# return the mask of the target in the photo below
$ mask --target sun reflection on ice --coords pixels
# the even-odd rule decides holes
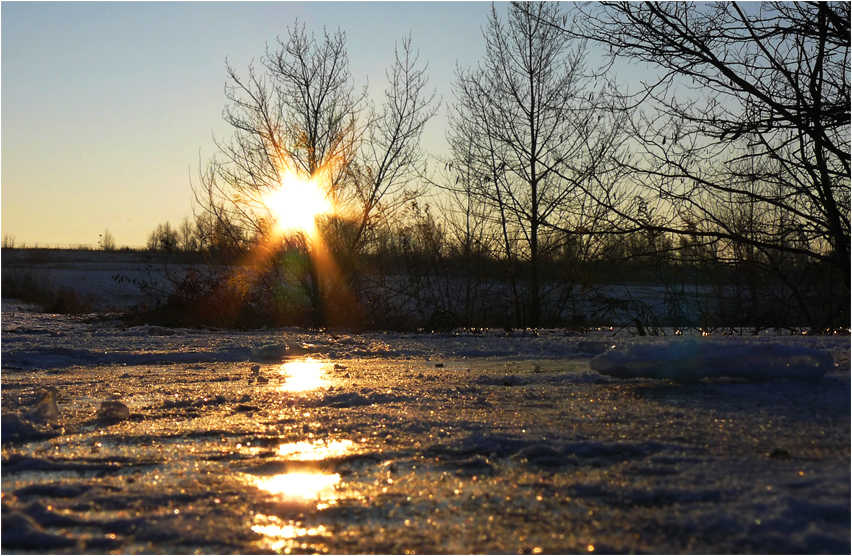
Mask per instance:
[[[294,472],[265,477],[260,477],[255,480],[255,486],[274,495],[280,495],[283,499],[312,501],[327,500],[335,497],[335,487],[340,481],[340,476],[336,474],[325,474],[318,472]]]
[[[310,359],[293,361],[281,365],[280,370],[285,379],[281,389],[288,392],[301,392],[318,389],[329,386],[327,378],[327,373],[331,366],[331,363]]]
[[[310,442],[296,442],[283,444],[278,447],[278,455],[292,462],[313,462],[308,464],[286,465],[292,468],[288,472],[274,475],[250,477],[250,482],[259,489],[279,497],[283,501],[302,503],[316,502],[318,510],[334,503],[337,497],[336,487],[340,482],[340,475],[323,470],[325,460],[342,457],[351,452],[354,445],[353,441],[344,439]]]
[[[340,474],[327,472],[327,460],[343,457],[352,451],[354,444],[351,440],[318,440],[293,442],[279,445],[276,455],[286,460],[285,467],[289,472],[274,475],[249,477],[250,482],[257,488],[276,497],[281,503],[302,506],[315,506],[318,511],[337,503],[339,497],[338,488],[341,482]],[[286,522],[273,515],[256,514],[251,530],[264,538],[259,543],[261,549],[288,554],[294,550],[302,552],[309,550],[314,552],[327,551],[322,539],[331,535],[323,525],[312,527],[293,521]],[[288,392],[305,392],[330,386],[327,376],[332,368],[332,363],[311,359],[286,362],[278,368],[283,378],[281,390]]]
[[[307,461],[317,461],[329,458],[342,457],[352,450],[353,443],[350,439],[333,441],[305,442],[298,442],[283,444],[279,446],[278,451],[279,455],[287,457],[292,460]]]
[[[319,552],[319,547],[312,543],[304,542],[310,540],[314,541],[318,538],[330,536],[328,529],[322,525],[314,527],[304,527],[301,523],[292,521],[286,523],[276,516],[256,514],[255,523],[251,528],[252,531],[265,537],[264,541],[260,543],[261,547],[276,552],[288,554],[295,548],[310,549],[315,552]]]
[[[286,525],[282,524],[276,524],[276,522],[281,523],[281,520],[275,516],[263,516],[263,519],[271,523],[264,525],[256,525],[252,526],[252,531],[266,536],[284,539],[292,539],[305,536],[316,536],[324,534],[328,531],[324,526],[320,525],[316,527],[302,527],[293,521]]]
[[[316,504],[316,509],[321,510],[335,504],[338,496],[337,488],[341,481],[339,473],[325,473],[318,469],[291,472],[264,477],[255,477],[251,480],[257,488],[274,496],[284,503],[294,503],[299,506]],[[288,554],[293,550],[317,552],[327,551],[322,545],[324,537],[330,537],[330,532],[322,525],[311,527],[293,521],[285,522],[273,515],[255,514],[251,530],[264,537],[259,543],[260,547],[275,552]],[[311,444],[303,442],[282,445],[279,451],[282,455],[289,456],[298,455],[291,460],[312,461],[320,461],[326,451],[333,452],[345,451],[346,447],[335,447],[319,446],[314,450]],[[346,441],[337,443],[331,442],[327,444],[346,446]]]

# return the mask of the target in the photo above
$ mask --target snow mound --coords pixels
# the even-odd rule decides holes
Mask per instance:
[[[61,428],[26,415],[22,415],[15,413],[3,413],[0,419],[0,434],[3,444],[10,442],[28,442],[34,440],[40,440],[57,437],[63,433]]]
[[[63,429],[55,423],[60,417],[60,412],[57,405],[57,399],[59,395],[58,389],[52,386],[42,390],[40,400],[32,410],[21,414],[13,413],[3,413],[0,425],[0,431],[2,438],[2,443],[22,441],[23,442],[52,438],[63,434]]]
[[[659,378],[691,383],[703,378],[725,377],[761,381],[786,379],[816,382],[834,367],[832,354],[803,346],[776,344],[725,344],[688,338],[663,344],[629,344],[624,348],[601,354],[591,360],[590,367],[602,375],[625,379],[636,378]]]
[[[258,360],[268,362],[279,362],[288,355],[288,346],[283,343],[277,344],[265,345],[252,350],[252,355]]]

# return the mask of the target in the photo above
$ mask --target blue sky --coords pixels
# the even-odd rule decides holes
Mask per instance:
[[[487,2],[144,2],[1,2],[2,31],[2,234],[15,237],[17,244],[97,244],[99,234],[109,228],[118,245],[143,245],[149,232],[161,221],[175,224],[192,213],[190,179],[196,178],[199,164],[213,155],[212,133],[226,138],[230,132],[220,117],[224,106],[225,58],[242,71],[298,19],[309,31],[321,35],[323,27],[346,31],[351,73],[360,87],[369,81],[371,93],[377,96],[384,90],[385,70],[392,63],[394,43],[409,34],[429,67],[430,83],[445,102],[424,136],[424,149],[436,155],[444,150],[445,117],[456,63],[466,68],[477,64],[484,54],[483,30],[491,4]]]

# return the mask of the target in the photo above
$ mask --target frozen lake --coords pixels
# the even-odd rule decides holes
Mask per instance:
[[[74,553],[850,553],[850,337],[808,336],[712,337],[713,350],[734,355],[763,346],[782,346],[780,354],[812,349],[831,357],[832,367],[817,381],[712,378],[686,384],[650,378],[618,379],[593,371],[589,363],[597,354],[665,345],[671,338],[633,338],[599,330],[582,336],[556,331],[506,336],[502,331],[458,335],[314,334],[295,329],[243,332],[171,329],[36,313],[16,302],[4,299],[2,318],[2,552]]]

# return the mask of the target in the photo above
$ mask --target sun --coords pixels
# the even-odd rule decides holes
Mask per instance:
[[[268,195],[265,204],[283,234],[302,232],[312,235],[316,228],[316,218],[321,215],[330,213],[333,209],[332,205],[322,187],[313,179],[305,179],[290,171],[285,171],[279,188]]]

